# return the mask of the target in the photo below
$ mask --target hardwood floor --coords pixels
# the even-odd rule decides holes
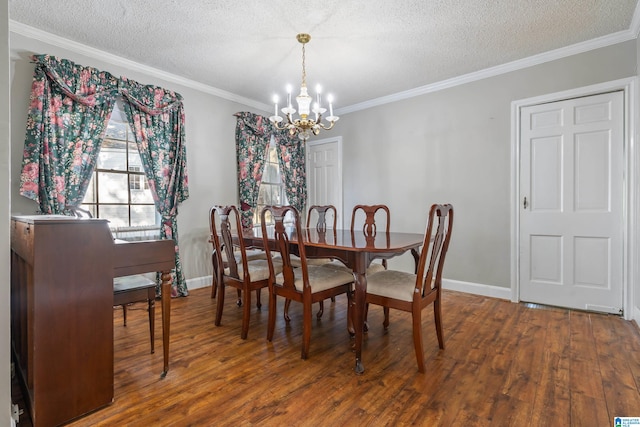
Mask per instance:
[[[392,310],[389,333],[383,334],[381,307],[370,308],[369,327],[363,346],[365,373],[361,376],[354,375],[354,357],[346,328],[346,298],[340,296],[335,303],[325,302],[325,314],[320,321],[314,320],[309,360],[301,360],[301,306],[293,302],[290,312],[292,320],[288,327],[282,318],[282,300],[273,343],[266,342],[267,292],[263,292],[263,310],[253,310],[248,340],[240,340],[241,309],[235,306],[235,290],[228,290],[222,326],[214,327],[215,300],[210,298],[210,288],[192,290],[189,297],[172,300],[170,371],[165,379],[159,379],[162,368],[162,345],[160,329],[160,310],[156,310],[156,354],[149,355],[148,326],[144,303],[129,310],[128,326],[123,328],[121,310],[114,310],[115,334],[115,399],[113,404],[72,422],[70,426],[205,426],[278,425],[297,426],[344,425],[375,426],[422,425],[431,426],[610,426],[614,416],[640,416],[640,333],[637,326],[618,317],[522,304],[450,291],[444,291],[443,310],[445,350],[439,351],[430,308],[424,311],[423,320],[427,374],[419,374],[413,350],[410,315]],[[30,425],[23,414],[19,427]]]

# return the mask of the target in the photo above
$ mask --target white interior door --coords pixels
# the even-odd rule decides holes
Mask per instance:
[[[331,204],[335,206],[337,211],[337,224],[338,228],[343,228],[342,217],[342,206],[343,202],[342,185],[342,150],[341,137],[335,137],[311,142],[307,142],[307,178],[308,196],[307,207],[314,205],[324,205]]]
[[[622,313],[623,296],[624,122],[623,91],[609,93],[521,108],[520,147],[520,300],[525,301],[581,309],[614,313]]]

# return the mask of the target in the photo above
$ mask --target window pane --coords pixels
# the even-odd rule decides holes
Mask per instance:
[[[274,204],[272,198],[272,186],[269,184],[262,184],[262,190],[264,194],[264,204],[267,205],[272,205]]]
[[[128,203],[128,183],[127,174],[112,173],[106,172],[98,172],[98,199],[99,203]]]
[[[111,138],[123,140],[126,140],[127,134],[128,123],[118,122],[110,120],[108,124],[106,129],[105,138]]]
[[[110,221],[109,227],[120,227],[129,226],[128,205],[108,205],[100,204],[100,213],[99,217],[107,219]]]
[[[139,175],[131,175],[131,178],[135,178],[138,182],[137,189],[131,189],[131,203],[153,203],[153,198],[151,192],[146,184],[146,177]]]
[[[139,167],[135,170],[143,171],[142,163],[136,143],[134,141],[130,141],[128,144],[129,165],[130,169],[132,166]]]
[[[81,207],[79,208],[84,209],[90,212],[92,216],[92,217],[96,218],[97,217],[96,212],[96,206],[94,205],[89,205],[83,204],[79,206]]]
[[[267,225],[272,224],[273,224],[273,218],[271,214],[271,212],[267,212],[265,216],[265,218]],[[260,215],[261,217],[261,212]],[[259,224],[259,219],[258,222]]]
[[[278,183],[279,181],[279,173],[278,168],[276,165],[269,163],[265,164],[265,169],[263,175],[262,182],[269,183]]]
[[[95,203],[96,201],[95,180],[95,174],[94,172],[91,179],[83,200],[83,203]]]
[[[269,184],[264,184],[263,187],[264,187],[265,199],[265,204],[273,205],[277,205],[278,203],[278,198],[277,196],[278,190],[276,186]]]
[[[267,204],[268,204],[265,199],[265,194],[266,186],[265,184],[261,184],[260,187],[257,201],[257,205],[259,206],[263,206]]]
[[[131,226],[135,226],[154,225],[156,217],[156,211],[154,205],[131,205]]]
[[[125,142],[112,139],[105,139],[100,150],[97,166],[98,169],[121,170],[126,170],[126,147]]]
[[[271,146],[268,152],[268,161],[275,164],[278,164],[277,148]]]

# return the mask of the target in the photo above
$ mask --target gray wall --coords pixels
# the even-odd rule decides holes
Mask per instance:
[[[510,256],[511,105],[512,101],[637,75],[636,41],[623,43],[402,101],[345,115],[341,119],[333,132],[343,136],[344,214],[348,217],[351,207],[358,203],[384,203],[390,206],[392,217],[392,228],[401,231],[423,232],[429,205],[438,202],[448,202],[454,205],[456,217],[450,250],[444,275],[448,279],[507,288],[511,286]],[[405,257],[399,260],[392,260],[396,268],[411,268],[411,258]]]

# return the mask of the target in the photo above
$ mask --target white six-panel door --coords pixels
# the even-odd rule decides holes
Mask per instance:
[[[520,217],[520,300],[551,305],[605,312],[620,313],[623,306],[623,192],[624,128],[623,91],[609,93],[526,107],[521,109]]]
[[[341,137],[335,137],[311,142],[307,142],[306,152],[307,156],[307,184],[308,192],[307,207],[314,205],[326,205],[331,204],[336,207],[337,215],[337,224],[338,228],[342,228],[342,202],[343,198],[342,187],[342,169],[341,146]]]

